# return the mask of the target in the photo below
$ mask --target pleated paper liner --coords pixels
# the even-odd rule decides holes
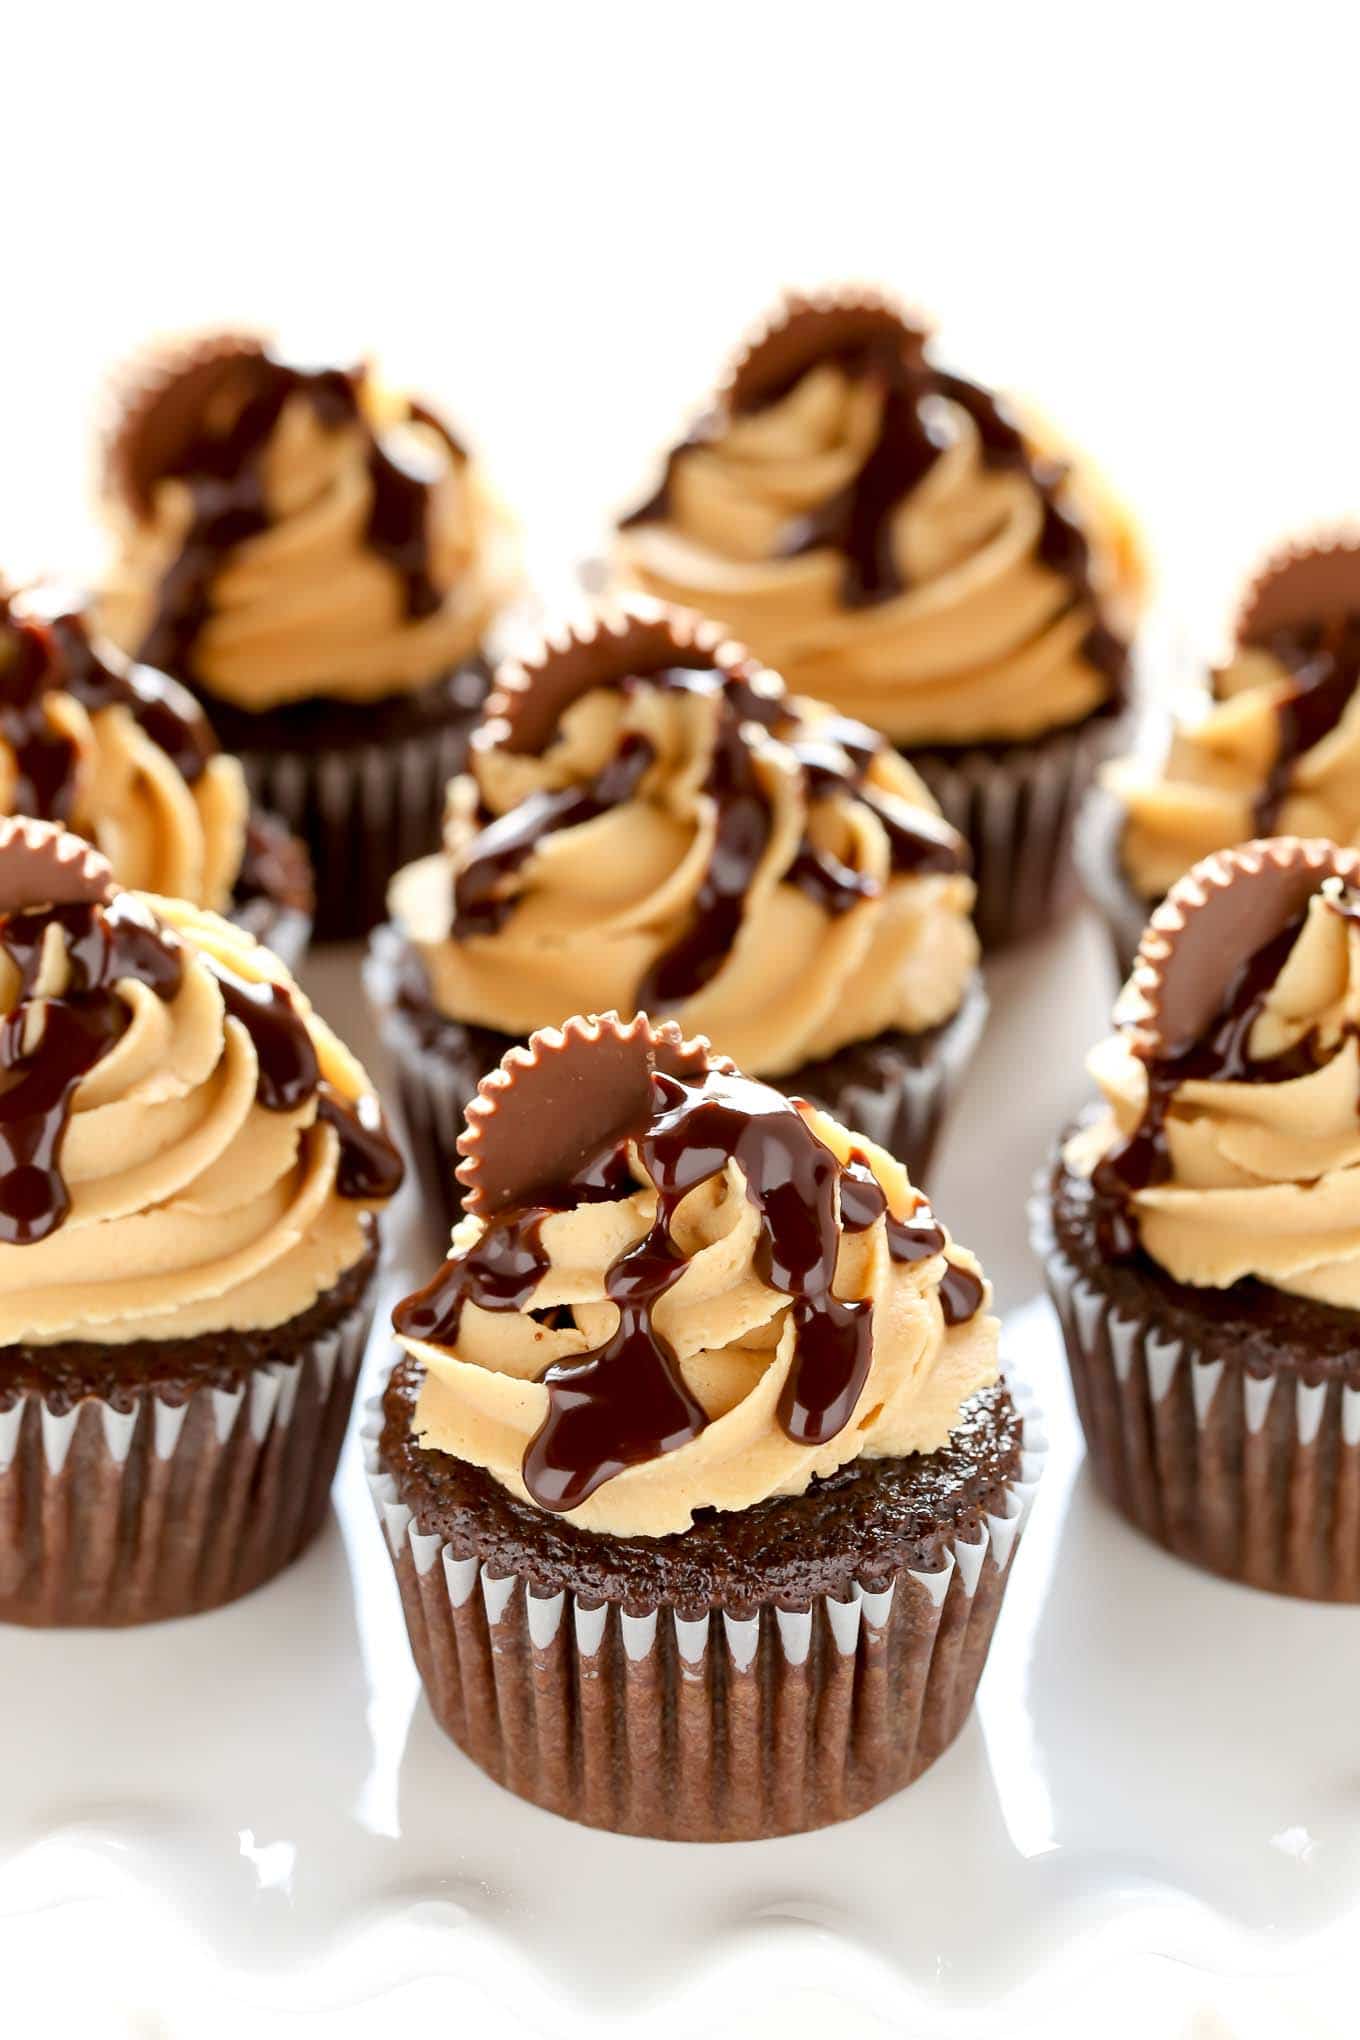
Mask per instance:
[[[229,1389],[200,1384],[174,1400],[143,1385],[129,1386],[119,1405],[90,1396],[63,1410],[28,1392],[0,1407],[0,1621],[35,1626],[121,1626],[198,1613],[236,1599],[272,1578],[301,1553],[323,1524],[371,1319],[371,1304],[361,1301],[287,1362],[258,1367]]]
[[[444,1240],[461,1213],[461,1196],[453,1175],[465,1110],[482,1079],[495,1069],[514,1040],[495,1031],[444,1020],[431,1008],[427,1025],[398,999],[404,964],[409,969],[411,956],[398,932],[389,924],[374,931],[365,968],[365,987],[393,1069],[396,1101],[406,1133],[406,1150],[420,1180],[423,1209],[433,1234]],[[971,981],[956,1015],[922,1037],[884,1036],[772,1081],[776,1089],[811,1100],[854,1131],[867,1135],[902,1160],[915,1184],[924,1184],[947,1111],[980,1040],[989,1008],[980,974]]]
[[[1077,901],[1079,887],[1073,855],[1073,838],[1079,806],[1101,763],[1120,743],[1124,722],[1115,715],[1096,715],[1073,727],[1017,744],[963,749],[902,746],[903,752],[928,786],[946,820],[969,842],[977,897],[973,915],[985,950],[993,951],[1042,933]]]
[[[389,1545],[413,1650],[435,1718],[467,1755],[500,1784],[551,1812],[613,1832],[689,1841],[742,1840],[798,1832],[851,1818],[913,1781],[951,1744],[969,1714],[1047,1447],[1036,1415],[1013,1388],[1024,1434],[999,1511],[984,1516],[973,1539],[942,1525],[932,1567],[853,1581],[842,1599],[823,1595],[798,1608],[778,1602],[686,1613],[668,1605],[647,1608],[536,1590],[526,1574],[494,1572],[473,1544],[459,1547],[423,1530],[380,1458],[381,1403],[371,1405],[362,1434],[369,1481]]]
[[[1094,1474],[1108,1499],[1138,1529],[1177,1556],[1223,1577],[1273,1592],[1326,1601],[1360,1602],[1360,1366],[1354,1384],[1335,1378],[1309,1383],[1299,1371],[1253,1372],[1232,1358],[1204,1361],[1190,1341],[1160,1329],[1153,1307],[1143,1314],[1112,1298],[1094,1274],[1079,1267],[1055,1240],[1047,1181],[1036,1193],[1031,1215],[1034,1244],[1061,1325],[1081,1424]]]

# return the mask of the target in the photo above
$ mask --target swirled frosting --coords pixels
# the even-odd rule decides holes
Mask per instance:
[[[175,362],[132,404],[115,446],[109,497],[117,548],[100,612],[108,633],[128,651],[243,709],[258,711],[319,696],[364,702],[421,688],[474,655],[515,579],[514,551],[506,518],[478,468],[444,425],[420,404],[380,392],[366,371],[292,366],[259,343],[221,342]]]
[[[1360,1308],[1360,942],[1360,860],[1331,846],[1291,842],[1248,846],[1232,859],[1210,858],[1177,885],[1155,919],[1124,1000],[1124,1024],[1094,1051],[1088,1064],[1105,1102],[1102,1117],[1073,1136],[1065,1150],[1069,1167],[1092,1180],[1112,1222],[1106,1243],[1118,1254],[1141,1249],[1178,1281],[1217,1290],[1251,1277],[1278,1289],[1347,1308]],[[1176,972],[1199,977],[1201,1009],[1195,1025],[1170,1044],[1148,1040],[1147,989]],[[1293,885],[1278,916],[1269,907],[1251,937],[1267,936],[1243,955],[1234,921],[1257,904],[1226,899],[1229,889],[1281,887]],[[1203,940],[1192,923],[1201,915],[1207,924]]]
[[[425,1369],[413,1427],[421,1444],[486,1468],[511,1492],[590,1530],[616,1535],[660,1535],[689,1528],[697,1509],[742,1509],[773,1495],[794,1494],[853,1459],[933,1451],[945,1443],[967,1397],[996,1378],[996,1325],[973,1257],[951,1243],[892,1156],[820,1115],[702,1055],[692,1045],[667,1070],[657,1058],[643,1111],[626,1124],[595,1099],[597,1139],[569,1181],[522,1186],[523,1199],[462,1220],[443,1270],[394,1314],[401,1342]],[[564,1050],[586,1055],[569,1098],[591,1092],[590,1051],[605,1023],[573,1022],[566,1039],[537,1037],[493,1112],[534,1111],[533,1061]]]
[[[1123,869],[1139,896],[1156,901],[1194,862],[1218,849],[1270,834],[1325,838],[1347,846],[1360,843],[1360,589],[1356,586],[1356,611],[1276,634],[1270,644],[1244,644],[1213,678],[1213,696],[1197,717],[1177,724],[1162,760],[1116,759],[1105,771],[1104,782],[1126,812],[1121,851]]]
[[[776,1075],[888,1030],[924,1031],[955,1012],[978,960],[965,849],[910,766],[869,729],[786,692],[777,677],[692,617],[650,611],[578,638],[504,680],[471,747],[470,770],[451,786],[443,852],[400,872],[391,890],[392,917],[423,959],[435,1005],[448,1016],[518,1036],[590,1007],[673,1012],[686,1031],[701,1031],[750,1070]]]
[[[219,912],[227,908],[241,868],[249,801],[240,764],[219,752],[206,717],[187,689],[93,638],[81,603],[54,590],[36,589],[0,601],[0,812],[59,822],[99,847],[124,885],[176,897]]]
[[[272,1327],[305,1311],[371,1251],[371,1215],[400,1181],[400,1162],[386,1137],[368,1078],[271,956],[231,924],[186,905],[116,888],[102,859],[72,838],[27,822],[6,822],[0,833],[0,1345],[94,1339],[105,1345]],[[69,858],[90,883],[66,886],[52,875]]]
[[[881,305],[797,305],[745,357],[713,409],[669,458],[662,490],[621,528],[615,557],[623,582],[720,618],[799,689],[869,723],[901,745],[1026,740],[1085,719],[1121,694],[1127,662],[1115,619],[1136,578],[1133,542],[1093,492],[1035,449],[991,394],[932,365],[923,336]]]

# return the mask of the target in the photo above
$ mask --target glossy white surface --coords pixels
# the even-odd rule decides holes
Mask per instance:
[[[845,1828],[787,1841],[724,1849],[670,1847],[579,1831],[501,1793],[444,1740],[420,1702],[389,1567],[351,1445],[327,1535],[291,1574],[241,1605],[195,1622],[118,1635],[0,1634],[8,1776],[0,1808],[0,1956],[11,1979],[42,1971],[46,2006],[65,2005],[102,1970],[105,2008],[146,2001],[178,2032],[212,2034],[227,2005],[330,2007],[325,2032],[380,2030],[375,1993],[439,1976],[465,2009],[494,1999],[499,2030],[678,2032],[798,1985],[911,2021],[911,2032],[993,2032],[998,2005],[1062,2034],[1082,1970],[1120,1954],[1150,1991],[1147,1955],[1176,1956],[1187,1992],[1201,1987],[1194,1971],[1317,1965],[1360,1906],[1360,1783],[1354,1767],[1354,1695],[1360,1682],[1360,1611],[1292,1606],[1203,1579],[1137,1539],[1101,1505],[1085,1476],[1047,1305],[1020,1301],[1029,1287],[1020,1208],[1032,1165],[1075,1088],[1079,1042],[1095,1031],[1108,990],[1093,933],[1079,924],[997,973],[997,1006],[972,1098],[1009,1098],[1006,1138],[966,1111],[934,1189],[939,1205],[996,1266],[1009,1301],[1008,1349],[1049,1406],[1053,1458],[1022,1547],[976,1717],[954,1749],[912,1791]],[[333,958],[313,978],[331,1017],[363,1036],[345,965]],[[408,1223],[400,1228],[392,1284],[430,1257]],[[50,1967],[78,1921],[82,1962]],[[1038,1038],[1058,1026],[1062,1048],[1040,1063]]]

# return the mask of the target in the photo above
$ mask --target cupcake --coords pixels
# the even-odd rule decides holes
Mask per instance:
[[[1199,714],[1179,720],[1159,758],[1125,757],[1109,763],[1078,824],[1078,854],[1083,881],[1105,919],[1121,974],[1128,974],[1148,914],[1193,863],[1217,850],[1278,833],[1360,844],[1360,543],[1339,541],[1289,548],[1272,559],[1252,585],[1239,613],[1233,658],[1213,675]]]
[[[621,525],[615,563],[624,582],[720,618],[796,688],[872,725],[907,754],[973,852],[981,938],[990,947],[1041,929],[1071,893],[1069,839],[1075,803],[1109,741],[1129,670],[1124,630],[1138,571],[1128,527],[1093,485],[1045,450],[990,392],[933,364],[924,331],[878,297],[793,298],[740,358],[712,407],[667,459],[661,489]]]
[[[295,1558],[322,1524],[366,1334],[377,1249],[376,1212],[402,1173],[366,1077],[269,954],[224,920],[184,904],[118,888],[106,861],[84,841],[47,823],[0,820],[0,1271],[0,1620],[31,1625],[121,1625],[199,1612],[251,1591]]]
[[[1286,837],[1253,843],[1206,858],[1172,887],[1150,922],[1116,1014],[1117,1031],[1090,1059],[1104,1105],[1066,1138],[1036,1210],[1036,1237],[1064,1334],[1091,1466],[1106,1495],[1137,1527],[1189,1562],[1250,1585],[1321,1600],[1360,1601],[1360,954],[1360,852]]]
[[[241,758],[253,798],[307,841],[318,875],[317,932],[324,937],[358,936],[381,917],[386,881],[400,864],[437,843],[442,797],[488,685],[482,643],[513,582],[508,526],[475,464],[445,424],[421,404],[379,391],[366,370],[294,365],[262,341],[226,336],[160,359],[133,380],[111,438],[105,487],[117,546],[100,613],[106,631],[130,654],[188,684],[206,706],[223,746]]]
[[[515,1041],[582,1010],[665,1011],[751,1070],[856,1125],[923,1175],[948,1094],[975,1044],[984,1015],[966,850],[906,761],[864,726],[787,692],[779,678],[698,618],[645,603],[548,647],[535,665],[505,667],[470,747],[469,770],[451,786],[443,851],[400,872],[391,889],[392,920],[371,949],[370,989],[397,1066],[399,1091],[429,1205],[445,1232],[459,1211],[450,1160],[468,1101]]]
[[[853,1816],[916,1778],[949,1744],[971,1707],[1037,1467],[1035,1440],[998,1372],[988,1288],[970,1254],[952,1243],[897,1161],[874,1143],[751,1079],[675,1026],[605,1016],[537,1034],[482,1083],[461,1142],[467,1210],[443,1267],[393,1314],[402,1354],[365,1433],[372,1483],[387,1529],[415,1657],[438,1722],[490,1776],[536,1804],[594,1826],[663,1838],[718,1841],[794,1832]]]
[[[315,898],[306,848],[275,815],[251,807],[239,761],[221,754],[206,715],[189,691],[160,672],[133,662],[109,642],[98,640],[80,600],[49,587],[0,597],[0,811],[58,823],[96,845],[128,888],[171,896],[229,917],[296,968],[307,946]]]

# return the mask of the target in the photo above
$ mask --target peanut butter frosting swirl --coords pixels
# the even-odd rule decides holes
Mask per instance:
[[[106,863],[77,839],[42,824],[11,820],[0,829],[0,1344],[154,1340],[274,1327],[305,1311],[371,1251],[372,1214],[397,1186],[401,1172],[366,1075],[273,958],[244,933],[203,910],[115,887]]]
[[[1347,846],[1360,840],[1360,547],[1339,543],[1287,551],[1255,580],[1239,626],[1242,639],[1229,663],[1213,675],[1212,694],[1197,716],[1179,722],[1160,762],[1123,758],[1108,766],[1103,780],[1126,814],[1120,853],[1124,871],[1139,896],[1154,902],[1195,862],[1221,848],[1273,834],[1326,838]]]
[[[186,689],[96,638],[80,600],[55,589],[36,588],[0,600],[0,812],[60,822],[98,847],[127,887],[173,896],[217,912],[227,909],[241,869],[249,802],[239,761],[220,753],[205,714]]]
[[[1128,660],[1118,629],[1138,577],[1132,537],[1096,491],[1034,448],[992,394],[932,364],[923,333],[878,300],[795,301],[743,358],[714,407],[669,458],[661,491],[621,527],[616,562],[623,581],[721,619],[796,687],[881,730],[897,743],[954,745],[1027,739],[1076,723],[1120,697]]]
[[[536,1037],[488,1082],[471,1145],[502,1138],[497,1121],[578,1115],[582,1157],[568,1181],[519,1180],[515,1200],[472,1212],[455,1229],[450,1257],[432,1283],[398,1307],[394,1320],[401,1342],[425,1369],[413,1427],[421,1443],[487,1469],[509,1492],[593,1531],[631,1537],[687,1530],[697,1509],[743,1509],[772,1495],[793,1494],[857,1457],[897,1456],[944,1445],[967,1397],[996,1379],[997,1326],[986,1310],[990,1293],[971,1256],[951,1243],[892,1156],[806,1106],[796,1106],[678,1035],[604,1018]],[[593,1069],[602,1038],[639,1045],[642,1090],[622,1114]],[[544,1063],[572,1058],[572,1083],[537,1094]]]
[[[869,729],[788,693],[775,675],[697,618],[643,606],[551,649],[535,667],[506,669],[471,745],[470,769],[451,786],[443,852],[399,873],[390,893],[393,918],[423,959],[435,1005],[448,1016],[518,1036],[600,1003],[626,1013],[665,1010],[760,1074],[779,1074],[887,1030],[922,1031],[953,1015],[978,962],[965,849],[910,766]]]
[[[1253,844],[1206,860],[1176,885],[1154,918],[1117,1014],[1119,1030],[1093,1052],[1088,1065],[1105,1101],[1101,1118],[1071,1137],[1068,1166],[1093,1180],[1111,1253],[1145,1252],[1177,1281],[1219,1290],[1250,1277],[1283,1291],[1353,1310],[1360,1302],[1360,856],[1325,843],[1289,839]]]
[[[117,550],[101,606],[105,628],[124,649],[241,708],[256,711],[317,697],[365,702],[419,689],[473,656],[516,579],[515,551],[507,519],[475,463],[438,417],[410,399],[382,392],[365,369],[301,367],[284,360],[262,342],[221,340],[172,358],[148,374],[127,405],[110,464],[108,497]]]

